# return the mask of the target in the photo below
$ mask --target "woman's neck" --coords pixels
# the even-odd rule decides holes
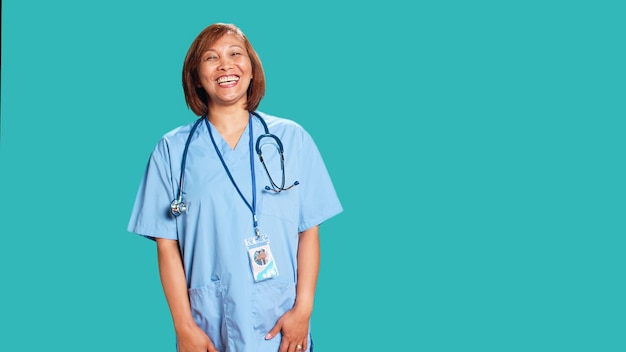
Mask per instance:
[[[222,107],[220,108],[212,108],[209,110],[208,119],[233,150],[236,146],[249,121],[249,112],[245,109],[230,107]]]

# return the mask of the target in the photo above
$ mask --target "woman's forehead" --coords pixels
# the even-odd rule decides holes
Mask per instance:
[[[245,48],[245,42],[243,38],[239,35],[233,32],[226,32],[218,37],[211,39],[207,38],[207,39],[202,47],[202,51],[206,51],[218,46],[232,46],[236,45]]]

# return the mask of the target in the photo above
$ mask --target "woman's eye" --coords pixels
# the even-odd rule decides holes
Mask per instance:
[[[233,52],[231,55],[233,56],[240,55],[242,54],[239,52]]]

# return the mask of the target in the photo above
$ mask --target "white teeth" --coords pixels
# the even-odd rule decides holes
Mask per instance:
[[[238,81],[239,79],[239,77],[235,76],[222,76],[217,79],[217,83],[224,83],[234,81]]]

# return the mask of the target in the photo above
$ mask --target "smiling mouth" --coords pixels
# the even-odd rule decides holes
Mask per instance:
[[[231,75],[227,76],[222,76],[217,79],[217,83],[220,84],[225,84],[237,82],[239,79],[239,77],[234,75]]]

